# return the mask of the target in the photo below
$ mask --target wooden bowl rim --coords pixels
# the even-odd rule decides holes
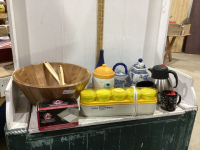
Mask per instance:
[[[14,81],[20,84],[31,87],[42,88],[60,88],[71,87],[75,86],[79,84],[81,84],[90,79],[91,75],[90,71],[84,67],[77,65],[68,63],[52,62],[48,62],[51,63],[55,63],[64,64],[68,64],[80,67],[86,69],[89,74],[88,75],[83,81],[79,82],[78,82],[75,84],[60,85],[56,86],[40,86],[29,84],[28,84],[24,82],[19,81],[15,76],[15,73],[19,70],[26,67],[30,66],[32,65],[28,65],[16,70],[16,71],[13,72],[12,77]],[[36,64],[31,64],[34,65],[39,65],[44,63],[38,63]]]

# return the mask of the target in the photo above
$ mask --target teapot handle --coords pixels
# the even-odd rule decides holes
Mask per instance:
[[[176,85],[172,88],[176,88],[178,84],[178,77],[176,72],[172,70],[168,70],[168,73],[172,73],[174,76],[176,80]]]
[[[125,73],[128,74],[127,67],[124,63],[117,63],[113,66],[113,70],[115,73],[115,68],[120,65],[124,66],[125,70]]]

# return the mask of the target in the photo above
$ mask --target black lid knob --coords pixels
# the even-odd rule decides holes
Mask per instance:
[[[149,70],[151,71],[152,75],[151,77],[155,79],[165,79],[169,78],[168,67],[167,67],[164,65],[158,65],[154,66],[151,70],[151,67]]]

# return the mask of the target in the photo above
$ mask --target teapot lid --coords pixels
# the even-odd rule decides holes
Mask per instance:
[[[151,77],[155,79],[165,79],[169,78],[169,76],[168,67],[164,65],[158,65],[154,66],[152,69],[148,69],[152,72],[152,76]]]
[[[115,73],[111,68],[107,67],[106,63],[105,65],[104,63],[103,65],[97,68],[93,71],[93,76],[98,78],[105,79],[109,79],[114,77]]]
[[[119,71],[120,72],[115,72],[115,76],[118,77],[125,77],[129,75],[123,72]]]
[[[141,58],[139,58],[137,63],[133,65],[136,71],[137,70],[146,70],[146,67],[144,63],[143,64],[143,59]]]

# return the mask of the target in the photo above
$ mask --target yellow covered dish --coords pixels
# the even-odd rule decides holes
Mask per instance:
[[[116,88],[112,89],[112,100],[118,101],[122,101],[125,100],[126,96],[126,93],[124,89],[120,88]]]
[[[126,90],[127,98],[128,100],[132,100],[133,102],[134,98],[133,100],[134,89],[133,88],[129,88]],[[137,94],[137,100],[139,100],[141,96],[141,91],[140,90],[136,88]]]
[[[142,93],[141,97],[142,99],[147,100],[151,100],[155,99],[157,92],[155,89],[151,88],[142,88],[141,91],[141,95]]]
[[[96,91],[97,99],[98,101],[105,102],[109,101],[111,97],[111,91],[108,89],[100,89]]]
[[[81,101],[84,103],[90,103],[95,101],[96,97],[96,92],[94,90],[88,89],[84,89],[86,90],[81,91]]]

